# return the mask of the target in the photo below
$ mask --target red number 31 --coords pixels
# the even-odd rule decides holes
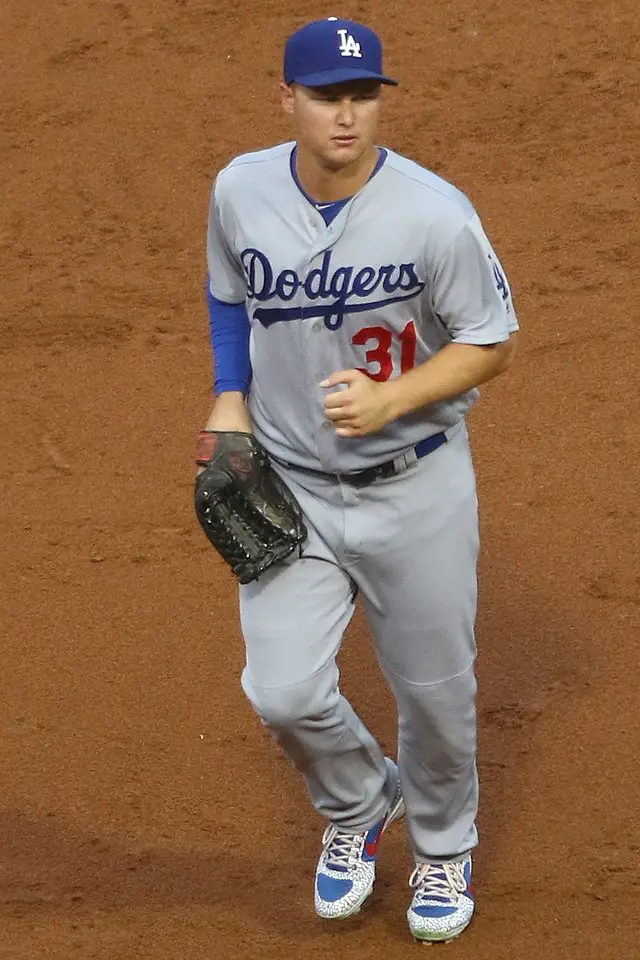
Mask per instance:
[[[374,341],[373,346],[366,350],[365,357],[367,368],[357,368],[375,381],[384,382],[392,376],[393,370],[393,358],[391,350],[394,338],[394,334],[385,327],[375,326],[362,328],[352,338],[352,344],[359,346],[365,346]],[[416,341],[416,332],[414,322],[410,321],[396,338],[400,343],[400,373],[402,374],[415,367]],[[377,365],[377,369],[371,370],[371,365]]]

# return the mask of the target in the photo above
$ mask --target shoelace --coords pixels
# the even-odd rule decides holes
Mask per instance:
[[[409,886],[415,890],[415,895],[419,903],[425,903],[430,900],[437,899],[456,900],[459,893],[464,893],[467,888],[467,883],[464,873],[464,864],[460,862],[432,864],[421,864],[415,868],[409,879]]]
[[[339,833],[335,826],[331,825],[326,828],[322,840],[324,851],[325,864],[330,869],[348,870],[354,868],[361,853],[365,838],[365,834],[355,834]]]

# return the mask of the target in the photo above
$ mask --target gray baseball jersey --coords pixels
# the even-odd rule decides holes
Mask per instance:
[[[386,381],[420,364],[449,342],[484,345],[505,341],[518,327],[507,278],[473,207],[463,193],[433,173],[387,149],[385,161],[368,183],[345,205],[329,226],[294,180],[290,162],[294,143],[284,143],[273,148],[239,156],[218,174],[211,195],[207,243],[211,294],[228,303],[245,302],[251,326],[250,354],[253,371],[249,399],[254,432],[270,453],[288,462],[328,472],[356,471],[396,456],[429,435],[450,427],[460,420],[477,398],[476,389],[400,418],[372,436],[341,439],[324,415],[322,380],[334,371],[359,367],[375,380]]]

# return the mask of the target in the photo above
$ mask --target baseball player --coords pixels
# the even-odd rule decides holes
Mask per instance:
[[[447,941],[461,934],[472,918],[471,873],[478,803],[474,664],[478,537],[476,487],[465,422],[480,385],[505,371],[512,363],[518,326],[505,273],[468,198],[439,176],[375,142],[383,87],[397,85],[383,73],[380,40],[367,26],[334,17],[306,24],[286,40],[281,99],[296,134],[292,141],[235,158],[216,177],[211,196],[208,230],[208,292],[216,400],[197,448],[203,489],[208,466],[225,465],[198,501],[206,515],[237,463],[245,491],[265,464],[301,511],[288,549],[239,579],[240,620],[247,652],[241,685],[255,710],[303,778],[312,805],[326,823],[315,878],[315,909],[320,917],[339,920],[358,912],[372,890],[381,835],[404,814],[414,857],[407,917],[411,935],[421,941]],[[388,758],[340,691],[336,655],[359,597],[382,672],[398,705],[398,758]],[[227,502],[220,529],[233,541],[239,527]],[[242,449],[251,454],[242,467]]]

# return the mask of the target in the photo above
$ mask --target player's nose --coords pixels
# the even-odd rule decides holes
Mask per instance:
[[[352,126],[355,120],[355,112],[353,103],[349,100],[340,100],[337,121],[342,126]]]

